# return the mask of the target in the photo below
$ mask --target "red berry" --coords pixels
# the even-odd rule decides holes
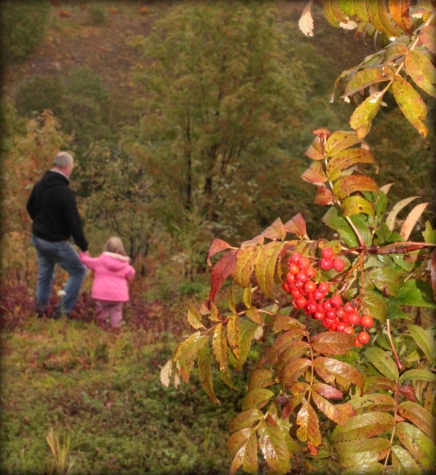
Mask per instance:
[[[348,323],[352,325],[359,325],[361,321],[361,317],[357,314],[355,313],[350,313],[348,316]]]
[[[317,305],[313,302],[308,302],[307,304],[307,308],[308,312],[312,314],[315,313],[317,309]]]
[[[323,270],[328,271],[328,270],[332,269],[333,265],[333,261],[330,259],[322,258],[320,261],[320,266]]]
[[[332,306],[332,307],[337,308],[341,307],[343,302],[342,301],[341,297],[339,295],[335,295],[330,298],[330,302]]]
[[[336,328],[337,331],[342,332],[344,329],[346,325],[342,322],[338,322]]]
[[[299,266],[297,264],[293,263],[291,263],[289,267],[289,271],[290,273],[295,275],[296,274],[301,270]]]
[[[345,267],[345,263],[342,259],[338,258],[336,258],[333,262],[333,267],[336,272],[341,272],[343,271]]]
[[[340,318],[344,315],[344,310],[342,306],[336,309],[336,316]]]
[[[323,320],[325,316],[324,312],[322,312],[316,311],[314,315],[315,319],[319,320]]]
[[[295,298],[293,299],[298,299],[302,297],[302,295],[299,290],[298,290],[294,289],[296,290],[291,290],[291,295]]]
[[[323,258],[327,259],[331,259],[334,257],[334,253],[333,249],[329,248],[330,247],[325,247],[322,251],[321,253]]]
[[[301,257],[299,261],[299,264],[300,268],[305,270],[309,268],[311,263],[310,264],[310,260],[306,257]]]
[[[330,291],[330,287],[329,283],[325,282],[321,282],[318,287],[318,290],[324,293],[328,293]]]
[[[306,271],[310,279],[314,278],[316,275],[316,271],[311,265]]]
[[[329,300],[325,300],[327,301],[324,301],[322,305],[323,305],[324,310],[331,310],[332,308],[331,304],[330,304]]]
[[[325,293],[321,291],[319,290],[321,289],[317,289],[313,294],[314,294],[314,298],[319,301],[324,299],[325,297]]]
[[[364,315],[361,317],[361,321],[360,324],[365,328],[371,328],[374,324],[374,319],[369,315]]]
[[[367,344],[370,340],[370,336],[368,332],[364,331],[365,332],[360,332],[357,336],[357,338],[358,342],[362,344],[362,345]]]
[[[354,334],[354,328],[352,326],[348,325],[346,325],[343,330],[346,333],[352,335]]]
[[[285,282],[283,286],[284,290],[289,293],[291,292],[291,288],[289,286],[287,282]]]
[[[291,257],[290,256],[289,262],[296,264],[298,264],[299,261],[301,257],[301,254],[298,252],[294,252]]]
[[[307,302],[307,301],[304,297],[300,297],[302,298],[296,299],[296,303],[298,308],[302,308],[306,306]]]
[[[360,347],[363,345],[358,341],[357,337],[354,344],[355,347]]]
[[[336,319],[336,312],[333,310],[328,310],[325,312],[326,316],[327,317],[332,319]]]
[[[294,274],[293,274],[289,272],[286,275],[286,280],[288,284],[291,284],[295,282],[295,278]]]
[[[307,292],[314,292],[316,289],[316,283],[310,280],[309,280],[305,283],[304,288]]]
[[[347,313],[353,313],[355,312],[355,308],[349,303],[351,302],[346,302],[344,306],[344,311]]]

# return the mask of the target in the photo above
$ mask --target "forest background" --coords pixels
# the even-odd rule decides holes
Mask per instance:
[[[353,32],[331,29],[315,6],[316,38],[306,38],[296,26],[306,2],[245,2],[207,7],[201,2],[50,2],[5,3],[1,9],[3,43],[2,112],[2,226],[1,230],[3,359],[3,473],[39,473],[60,471],[62,463],[81,473],[103,473],[108,469],[135,474],[139,466],[151,473],[172,473],[172,464],[184,473],[226,473],[225,432],[239,402],[239,394],[220,386],[226,404],[216,407],[196,391],[195,381],[179,394],[159,386],[158,373],[180,337],[188,331],[185,313],[190,301],[202,301],[207,295],[210,276],[206,263],[207,249],[216,236],[234,244],[257,234],[279,216],[285,220],[299,212],[306,218],[309,236],[321,230],[322,209],[313,205],[313,188],[298,178],[309,162],[304,156],[314,128],[347,129],[350,112],[348,105],[331,100],[334,81],[341,72],[372,51],[372,41],[353,40]],[[72,179],[93,256],[111,234],[121,236],[137,270],[121,335],[104,334],[93,325],[93,306],[89,294],[91,278],[86,280],[73,322],[35,322],[33,311],[36,265],[25,204],[31,186],[50,165],[58,148],[73,150],[77,165]],[[375,118],[369,144],[381,167],[377,181],[395,183],[389,195],[393,202],[414,195],[434,204],[434,130],[423,140],[390,101]],[[53,296],[62,288],[65,276],[58,273]],[[48,440],[58,440],[66,455],[50,447]],[[434,108],[429,111],[428,123],[434,123]]]

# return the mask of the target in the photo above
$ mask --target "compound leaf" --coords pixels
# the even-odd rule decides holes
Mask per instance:
[[[365,356],[376,369],[382,374],[393,381],[398,381],[399,377],[397,365],[389,354],[383,350],[379,348],[368,348],[365,352]]]
[[[422,52],[412,49],[406,57],[405,62],[406,71],[416,84],[428,94],[436,99],[436,89],[434,85],[436,82],[436,69],[430,60]]]
[[[244,288],[249,287],[250,283],[251,276],[253,272],[256,261],[258,246],[247,246],[241,248],[237,253],[235,266],[232,272],[232,275],[235,281],[240,287]]]
[[[343,386],[345,390],[348,390],[350,384],[354,384],[362,388],[363,388],[365,380],[359,371],[351,365],[347,363],[335,359],[324,357],[319,357],[314,360],[314,366],[317,373],[324,381],[331,384],[335,382],[335,381]]]
[[[418,428],[406,422],[398,422],[396,432],[401,442],[408,450],[415,460],[420,462],[424,467],[430,470],[433,468],[434,460],[435,460],[436,448],[430,439]]]
[[[288,447],[281,431],[280,428],[272,424],[262,421],[259,425],[258,431],[259,435],[259,444],[263,455],[268,465],[273,472],[279,475],[285,475],[290,469],[290,461],[291,455],[289,452]]]
[[[311,343],[315,351],[320,352],[318,353],[333,355],[338,354],[342,355],[354,347],[355,337],[351,335],[341,332],[324,332],[316,334],[311,340]]]
[[[300,441],[304,442],[308,441],[309,442],[316,447],[320,445],[322,441],[321,435],[319,427],[319,422],[318,417],[314,409],[310,403],[307,400],[302,406],[299,411],[297,417],[297,424],[299,427],[297,430],[297,436]]]
[[[244,411],[250,409],[255,408],[259,409],[263,407],[274,397],[274,393],[268,389],[262,388],[256,388],[246,394],[242,402],[242,410]]]
[[[432,440],[435,440],[435,436],[436,420],[428,410],[416,403],[409,401],[405,401],[400,403],[398,408],[399,410],[399,414],[406,419],[412,422],[421,430]]]
[[[391,449],[392,455],[392,462],[394,473],[397,475],[420,475],[421,471],[420,469],[409,453],[409,452],[400,446],[394,444]]]
[[[370,413],[360,414],[350,418],[345,425],[337,426],[334,430],[331,436],[332,443],[334,443],[358,439],[365,439],[379,435],[386,432],[391,432],[395,425],[395,420],[393,416],[385,412],[368,412]]]
[[[350,403],[346,403],[338,405],[334,405],[318,393],[317,391],[313,390],[312,393],[312,398],[317,407],[331,420],[340,425],[344,425],[349,419],[351,417],[355,415],[355,411]]]
[[[365,439],[351,440],[338,443],[334,446],[338,455],[339,463],[344,467],[360,466],[365,464],[377,462],[379,460],[385,458],[389,451],[390,444],[389,440],[381,438],[373,438],[371,439]]]
[[[255,271],[257,281],[261,289],[265,295],[272,299],[272,290],[274,277],[278,259],[285,243],[278,241],[273,241],[260,248]]]

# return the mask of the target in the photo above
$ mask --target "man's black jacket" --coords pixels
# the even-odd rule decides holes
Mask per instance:
[[[33,222],[33,234],[37,237],[52,242],[67,240],[72,236],[77,246],[83,251],[87,251],[88,245],[83,232],[80,216],[76,205],[75,194],[69,187],[69,179],[62,174],[54,171],[47,171],[41,180],[35,184],[27,203],[26,208]]]

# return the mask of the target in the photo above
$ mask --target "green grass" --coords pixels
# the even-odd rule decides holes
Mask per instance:
[[[105,474],[113,470],[125,474],[228,474],[229,458],[225,445],[228,435],[228,424],[239,409],[241,394],[228,388],[216,379],[216,392],[223,404],[217,405],[211,402],[204,393],[194,372],[190,382],[178,390],[164,387],[159,380],[159,369],[171,355],[176,343],[173,336],[167,334],[154,344],[147,344],[147,334],[142,330],[131,331],[125,328],[118,334],[103,331],[93,324],[76,321],[53,321],[27,320],[23,326],[2,335],[2,379],[1,406],[2,428],[0,439],[2,454],[0,469],[1,474]],[[55,449],[51,450],[47,441],[50,432]]]

